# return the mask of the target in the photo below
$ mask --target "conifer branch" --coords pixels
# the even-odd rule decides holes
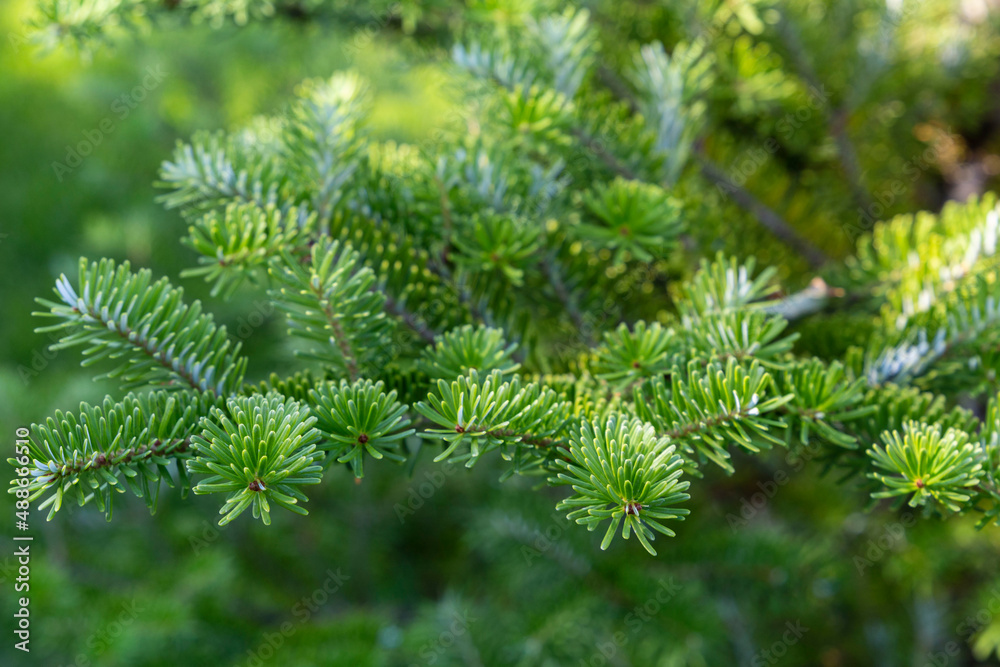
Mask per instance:
[[[50,494],[38,507],[50,508],[49,519],[61,508],[65,493],[74,493],[80,506],[94,500],[111,520],[113,491],[125,492],[120,480],[139,497],[144,498],[151,511],[155,511],[161,480],[174,486],[167,464],[188,458],[190,441],[200,418],[207,414],[217,400],[205,392],[184,391],[160,392],[142,395],[128,394],[120,402],[108,397],[99,405],[81,404],[78,413],[57,413],[43,424],[33,424],[30,442],[30,500]],[[182,490],[186,491],[188,484],[183,465],[178,465],[176,471]]]
[[[299,355],[319,362],[319,368],[244,386],[246,361],[221,327],[166,282],[109,262],[81,263],[79,285],[58,279],[59,302],[43,301],[63,337],[56,347],[84,346],[85,363],[118,360],[108,376],[157,391],[88,405],[33,426],[29,461],[16,460],[34,499],[55,513],[67,493],[110,512],[112,493],[129,488],[154,508],[161,481],[188,489],[187,473],[198,475],[196,494],[223,493],[221,524],[248,510],[267,524],[276,505],[304,515],[304,485],[320,483],[325,468],[343,464],[358,481],[369,466],[404,462],[419,437],[443,460],[475,465],[498,453],[503,475],[540,475],[568,492],[558,506],[572,522],[606,531],[601,546],[633,534],[651,554],[655,533],[672,536],[693,476],[709,461],[732,473],[732,451],[820,445],[825,463],[842,467],[877,498],[945,513],[981,512],[984,524],[1000,522],[1000,403],[995,396],[1000,375],[1000,211],[993,196],[931,214],[897,218],[860,231],[857,252],[847,268],[778,301],[777,268],[719,255],[694,269],[684,256],[706,251],[687,236],[686,254],[674,252],[690,229],[719,223],[716,202],[699,200],[698,171],[812,267],[827,266],[825,254],[711,161],[696,140],[708,131],[715,54],[701,41],[640,45],[620,81],[605,62],[587,12],[570,8],[558,14],[517,17],[525,29],[492,32],[487,43],[455,46],[453,59],[484,85],[467,132],[445,133],[421,147],[377,141],[363,131],[371,95],[353,72],[303,83],[283,115],[257,120],[238,132],[200,137],[180,146],[161,171],[166,206],[180,208],[190,226],[186,242],[200,257],[186,273],[212,281],[214,294],[230,295],[242,282],[267,283],[269,299],[285,312]],[[844,350],[810,329],[813,319],[789,334],[788,321],[810,313],[825,331],[866,320],[867,348]],[[825,118],[854,196],[864,197],[853,148],[836,109]],[[142,21],[126,4],[84,7],[67,26],[96,36],[102,20]],[[261,9],[206,0],[185,6],[185,16],[239,19]],[[592,341],[591,313],[620,326]],[[987,403],[986,418],[953,405],[957,397]],[[826,300],[846,293],[852,309],[825,313]],[[564,344],[567,319],[589,349]],[[749,9],[737,17],[750,33],[756,15]],[[416,335],[391,336],[400,321]],[[806,63],[798,78],[816,83]],[[593,87],[598,79],[618,100]]]
[[[232,202],[254,205],[263,210],[277,204],[285,180],[280,175],[280,162],[270,155],[256,158],[246,154],[236,142],[229,142],[217,134],[198,137],[192,144],[178,145],[172,161],[165,162],[161,168],[161,186],[174,188],[174,192],[164,195],[160,198],[168,208],[182,207],[197,210],[202,210]]]
[[[361,366],[369,360],[388,335],[391,325],[384,312],[385,297],[382,292],[372,289],[376,279],[371,270],[359,264],[359,254],[349,246],[341,246],[338,242],[321,241],[313,245],[306,264],[286,251],[271,263],[270,273],[282,285],[270,292],[272,296],[286,313],[290,326],[289,333],[309,342],[309,348],[299,354],[328,364],[352,380],[359,379]],[[360,344],[361,340],[369,342],[363,349]]]
[[[682,449],[680,453],[689,458],[695,454],[718,465],[728,472],[733,472],[727,447],[732,442],[754,453],[782,442],[772,431],[786,426],[781,420],[765,416],[773,412],[791,400],[791,396],[764,396],[772,384],[771,376],[755,362],[745,370],[732,359],[724,366],[710,364],[703,369],[695,360],[690,363],[683,377],[678,373],[671,374],[669,387],[662,378],[656,378],[635,389],[634,403],[637,416],[653,425],[659,435],[673,438]]]
[[[62,464],[58,470],[45,477],[45,480],[57,484],[64,480],[76,478],[82,473],[111,469],[116,466],[129,464],[155,458],[183,458],[190,448],[190,438],[162,441],[157,439],[145,444],[138,444],[105,452],[94,453],[87,457],[74,458]]]
[[[698,142],[694,142],[695,148],[695,157],[698,161],[700,171],[705,178],[725,190],[739,206],[755,217],[762,225],[778,239],[796,251],[815,269],[826,264],[829,260],[822,252],[802,237],[778,214],[762,203],[746,190],[733,182],[706,155]],[[641,111],[640,103],[617,75],[607,68],[600,68],[600,74],[608,87],[626,101],[634,113]],[[619,162],[610,156],[606,158],[599,152],[594,152],[616,173],[627,178],[636,178],[629,170],[622,168]]]
[[[55,345],[56,349],[86,344],[84,365],[106,359],[125,359],[107,377],[121,377],[128,388],[152,384],[169,386],[179,382],[192,388],[219,396],[228,394],[241,384],[247,361],[239,355],[240,344],[229,341],[224,327],[216,327],[211,316],[202,313],[199,301],[187,306],[183,301],[183,291],[172,287],[165,278],[152,284],[150,271],[144,269],[133,275],[127,262],[117,267],[109,259],[89,264],[81,257],[79,273],[79,295],[64,275],[58,279],[55,292],[63,299],[61,304],[38,298],[38,302],[50,307],[50,312],[36,314],[63,319],[62,323],[38,329],[44,331],[74,330]]]

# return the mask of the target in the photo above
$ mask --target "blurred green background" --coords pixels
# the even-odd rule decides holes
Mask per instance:
[[[470,472],[420,464],[411,480],[390,466],[373,466],[360,486],[338,469],[310,494],[310,517],[284,515],[269,528],[247,519],[217,530],[216,500],[163,495],[154,518],[137,502],[124,502],[109,525],[96,510],[67,513],[50,523],[32,516],[31,654],[13,650],[13,503],[4,493],[0,553],[2,665],[672,665],[858,665],[997,664],[991,654],[1000,641],[1000,617],[989,604],[999,586],[1000,531],[975,532],[972,520],[910,522],[906,515],[861,512],[866,499],[809,464],[801,472],[778,452],[769,457],[739,457],[732,479],[710,471],[677,538],[653,560],[629,542],[600,553],[597,536],[569,525],[552,510],[559,493],[532,491],[526,480],[499,484],[487,465]],[[440,123],[459,94],[440,65],[448,48],[409,40],[379,24],[365,40],[336,25],[283,22],[215,30],[202,27],[156,33],[97,51],[90,63],[63,49],[43,56],[24,43],[22,21],[31,11],[32,0],[9,0],[0,7],[0,261],[4,317],[0,318],[0,433],[11,448],[16,428],[115,390],[92,380],[75,351],[48,353],[46,336],[35,333],[34,297],[49,295],[58,273],[74,271],[79,256],[125,259],[176,280],[195,256],[178,242],[185,224],[155,202],[157,170],[177,142],[196,131],[238,126],[258,114],[276,112],[300,80],[350,66],[372,79],[377,96],[371,128],[381,138],[420,143]],[[995,46],[969,42],[980,60],[971,81],[928,79],[916,64],[898,78],[898,97],[918,100],[950,122],[950,129],[995,147],[997,109]],[[775,91],[762,72],[716,92],[732,135],[771,135],[774,120],[758,107]],[[877,123],[857,129],[861,138],[880,131],[891,140],[864,142],[863,164],[871,184],[888,180],[892,136],[919,148],[915,120],[889,104]],[[848,252],[846,238],[825,238],[816,216],[843,216],[843,209],[809,209],[844,193],[807,170],[802,188],[818,195],[800,207],[797,190],[765,196],[785,202],[794,220],[835,254]],[[246,341],[253,380],[271,373],[282,326],[272,318]],[[937,167],[891,207],[895,212],[939,205],[948,181]],[[649,6],[642,2],[622,5],[619,21],[640,26],[636,39],[670,38],[670,26],[648,21]],[[114,126],[78,167],[61,175],[52,167],[108,118]],[[210,310],[232,328],[256,307],[252,294],[208,302]],[[115,101],[139,85],[151,67],[166,74],[123,118]],[[769,499],[743,523],[730,520],[758,491]],[[755,239],[722,239],[726,248],[762,252]],[[739,145],[715,136],[716,155],[739,155]],[[802,635],[774,653],[765,653],[788,632],[789,623]],[[181,281],[191,299],[208,296],[204,283]],[[778,160],[791,169],[798,158],[783,153]],[[956,656],[939,656],[951,642],[959,647]]]

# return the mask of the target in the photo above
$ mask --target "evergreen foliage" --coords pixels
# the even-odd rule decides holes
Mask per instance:
[[[0,253],[13,278],[6,283],[9,366],[0,412],[30,428],[29,455],[17,458],[17,510],[42,508],[51,520],[30,546],[34,662],[154,667],[170,664],[443,665],[990,664],[1000,652],[996,550],[1000,540],[1000,398],[997,311],[997,92],[1000,22],[995,1],[753,0],[735,2],[302,0],[22,0],[0,10],[2,117],[17,130],[2,146],[0,197],[10,208]],[[25,168],[99,126],[110,91],[127,92],[152,61],[170,74],[77,170],[38,174]],[[12,16],[37,2],[36,40],[100,57],[37,59]],[[163,211],[141,189],[155,174],[156,155]],[[56,281],[31,327],[19,318]],[[15,577],[16,558],[0,559],[0,580]],[[314,590],[331,593],[325,606],[301,605]],[[0,664],[23,664],[23,655],[4,645]],[[791,628],[808,629],[803,641],[785,643]]]
[[[192,487],[196,494],[230,493],[219,513],[224,515],[219,524],[224,526],[250,507],[254,517],[270,525],[270,501],[300,514],[307,512],[296,503],[307,500],[297,486],[321,482],[319,460],[322,456],[315,446],[321,434],[312,426],[317,419],[296,402],[276,394],[267,396],[234,397],[227,402],[226,411],[216,408],[199,425],[200,433],[192,437],[192,448],[196,454],[187,466],[191,473],[210,476]]]
[[[1000,297],[996,247],[1000,209],[992,193],[940,211],[894,217],[850,238],[857,246],[844,267],[832,262],[765,206],[721,176],[701,152],[713,82],[730,75],[721,54],[698,34],[673,46],[605,44],[587,9],[522,15],[515,31],[472,21],[454,42],[451,59],[468,92],[466,120],[420,148],[375,140],[366,129],[374,94],[357,73],[303,82],[285,111],[232,132],[196,136],[162,166],[163,203],[188,220],[186,243],[199,257],[186,276],[203,276],[220,296],[246,289],[265,295],[286,315],[291,343],[308,372],[245,386],[247,362],[226,330],[167,281],[107,260],[81,263],[77,279],[58,278],[55,301],[40,299],[61,337],[55,348],[82,346],[85,365],[96,364],[128,390],[150,389],[55,417],[32,428],[32,490],[54,514],[74,486],[80,505],[93,498],[111,517],[111,489],[121,490],[120,479],[154,508],[161,481],[200,493],[227,492],[221,524],[247,510],[269,524],[272,504],[303,514],[301,485],[319,483],[330,465],[345,464],[360,480],[366,458],[402,462],[432,449],[435,459],[473,465],[488,456],[503,478],[536,474],[573,491],[557,505],[588,530],[609,522],[602,546],[633,533],[651,554],[653,534],[674,535],[665,522],[687,514],[674,505],[700,492],[697,478],[709,462],[732,474],[732,451],[823,446],[830,465],[855,473],[874,499],[898,498],[931,514],[982,513],[989,524],[998,517],[996,418]],[[788,271],[710,249],[699,232],[712,184],[746,209],[768,233],[822,273],[823,297],[785,296],[777,278]],[[43,4],[49,26],[86,45],[110,26],[155,22],[161,13],[144,2],[77,3],[61,0]],[[869,321],[869,342],[829,355],[801,340],[796,320],[833,321]],[[284,3],[184,2],[181,9],[191,20],[215,22],[290,11]],[[764,29],[754,8],[726,19],[721,8],[710,19],[757,34]],[[990,407],[985,421],[958,407],[960,398]],[[850,144],[840,141],[840,160],[851,178]],[[188,474],[209,476],[191,486]]]

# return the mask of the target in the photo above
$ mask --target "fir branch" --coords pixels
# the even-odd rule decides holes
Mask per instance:
[[[653,425],[658,434],[670,437],[680,445],[680,452],[688,458],[695,454],[718,465],[728,472],[733,472],[727,447],[732,442],[752,452],[757,452],[783,442],[771,431],[786,426],[782,421],[767,416],[791,400],[791,396],[764,396],[773,383],[770,376],[756,361],[745,370],[731,358],[725,367],[712,362],[704,368],[696,361],[690,362],[684,374],[671,373],[669,387],[662,378],[656,378],[634,389],[634,405],[637,416]]]
[[[162,164],[159,186],[173,188],[173,192],[161,196],[160,200],[169,208],[182,207],[197,210],[204,210],[231,202],[251,204],[263,209],[275,206],[285,185],[280,161],[273,155],[255,155],[237,142],[228,140],[221,135],[202,135],[190,144],[182,144],[177,147],[172,160]]]
[[[600,523],[609,519],[609,525],[601,545],[602,550],[608,548],[620,524],[625,540],[633,532],[648,552],[657,555],[651,544],[655,538],[653,530],[672,537],[674,532],[661,523],[666,520],[682,520],[690,511],[672,506],[689,498],[685,491],[690,483],[678,481],[682,473],[682,460],[665,438],[657,438],[652,427],[636,419],[613,418],[606,421],[584,422],[573,431],[569,460],[557,460],[557,469],[562,469],[551,481],[557,484],[571,485],[574,495],[558,504],[557,509],[568,509],[567,518],[595,530]]]
[[[208,476],[193,488],[195,494],[228,493],[227,498],[219,513],[224,515],[218,525],[226,525],[250,507],[254,517],[262,520],[265,525],[270,524],[270,502],[275,503],[298,514],[309,514],[298,502],[307,500],[299,486],[320,483],[322,468],[318,463],[323,454],[317,447],[321,435],[313,426],[317,419],[296,401],[273,394],[229,398],[224,409],[213,407],[210,415],[201,419],[199,432],[192,437],[192,448],[197,455],[186,463],[191,474]]]
[[[321,241],[313,245],[306,264],[285,250],[271,262],[270,273],[282,285],[271,291],[271,296],[286,313],[290,326],[289,333],[308,341],[311,346],[299,354],[328,364],[352,380],[358,379],[361,369],[377,352],[393,324],[385,317],[384,306],[385,296],[373,288],[375,277],[371,270],[359,264],[359,254],[348,245],[333,241]]]
[[[977,487],[983,468],[973,444],[968,441],[968,434],[951,429],[943,433],[939,426],[925,426],[912,421],[904,426],[902,435],[897,432],[886,433],[883,438],[885,447],[876,445],[868,452],[875,464],[882,472],[873,472],[870,476],[883,484],[885,489],[872,494],[873,498],[891,498],[912,494],[908,504],[912,507],[923,505],[930,498],[955,513],[972,498],[970,487]]]
[[[189,227],[189,235],[181,240],[201,255],[199,262],[202,266],[182,272],[182,277],[202,275],[208,281],[214,281],[212,296],[222,293],[229,295],[246,279],[254,280],[266,272],[267,264],[285,248],[296,254],[304,251],[304,246],[300,248],[296,244],[304,243],[315,227],[316,216],[303,208],[292,208],[285,212],[273,207],[261,209],[255,204],[229,204],[223,212],[209,211]]]
[[[93,453],[88,456],[73,457],[60,465],[59,469],[41,477],[44,481],[58,484],[60,481],[74,478],[85,472],[111,469],[115,467],[154,458],[183,458],[189,452],[190,438],[163,441],[156,439],[146,444],[138,444],[118,449]]]
[[[870,385],[876,386],[889,382],[902,384],[911,382],[923,376],[948,355],[976,342],[983,334],[1000,325],[1000,285],[994,272],[983,275],[976,275],[935,312],[930,313],[921,319],[910,320],[907,327],[887,341],[877,339],[873,341],[866,356],[864,373]]]
[[[504,375],[508,375],[516,371],[520,364],[511,361],[517,345],[507,343],[501,330],[482,326],[476,327],[466,325],[436,338],[434,347],[425,349],[420,365],[422,370],[433,380],[443,379],[448,380],[464,375],[473,370],[485,375],[498,370]]]
[[[309,392],[312,413],[318,418],[317,427],[332,444],[326,448],[339,463],[349,463],[357,480],[364,476],[363,462],[365,454],[377,460],[385,458],[399,462],[406,459],[399,452],[403,440],[414,433],[414,429],[406,429],[410,422],[405,416],[408,407],[397,402],[395,390],[385,392],[383,382],[373,383],[368,379],[350,384],[343,380],[339,385],[324,383]]]
[[[149,385],[174,385],[178,382],[195,389],[220,396],[228,394],[241,384],[247,361],[239,356],[240,344],[228,340],[225,327],[217,327],[210,315],[202,313],[200,302],[183,303],[183,290],[171,286],[165,278],[152,283],[149,269],[132,274],[128,261],[117,267],[107,259],[89,264],[81,257],[79,273],[79,296],[64,274],[58,279],[55,291],[63,299],[61,304],[42,299],[37,301],[49,307],[51,312],[35,314],[62,319],[62,323],[37,329],[41,331],[74,330],[52,347],[58,349],[86,344],[84,365],[106,359],[126,358],[119,366],[104,375],[111,378],[121,377],[126,387]]]
[[[308,80],[300,86],[297,100],[290,110],[286,140],[283,147],[289,164],[297,173],[297,182],[309,185],[311,207],[317,212],[321,231],[325,233],[329,232],[329,220],[335,207],[343,197],[344,191],[358,167],[358,161],[362,146],[359,136],[361,123],[367,103],[367,87],[355,73],[339,73],[327,80]]]
[[[146,501],[151,511],[155,511],[160,481],[174,485],[167,467],[172,460],[182,460],[188,456],[190,440],[201,417],[207,414],[217,400],[204,392],[185,391],[161,392],[141,395],[129,394],[118,402],[108,396],[100,405],[81,404],[78,413],[57,413],[43,424],[33,424],[28,451],[33,462],[29,469],[31,482],[28,487],[31,501],[49,492],[49,497],[40,504],[40,508],[50,507],[49,519],[61,508],[65,493],[75,492],[79,506],[95,500],[110,521],[113,505],[112,490],[124,492],[126,486]],[[177,473],[182,489],[186,492],[188,484],[183,466],[178,466]],[[126,485],[120,484],[123,475]]]
[[[419,434],[423,438],[440,440],[447,446],[434,460],[441,461],[449,458],[464,460],[470,468],[485,454],[499,448],[504,459],[515,461],[516,466],[537,465],[540,461],[526,461],[517,457],[532,456],[519,445],[553,445],[569,420],[569,407],[555,392],[536,383],[523,383],[517,375],[506,381],[500,369],[481,376],[477,370],[473,369],[451,383],[438,379],[436,390],[428,394],[427,399],[413,406],[416,411],[437,426]],[[453,456],[459,447],[467,444],[470,450]]]

